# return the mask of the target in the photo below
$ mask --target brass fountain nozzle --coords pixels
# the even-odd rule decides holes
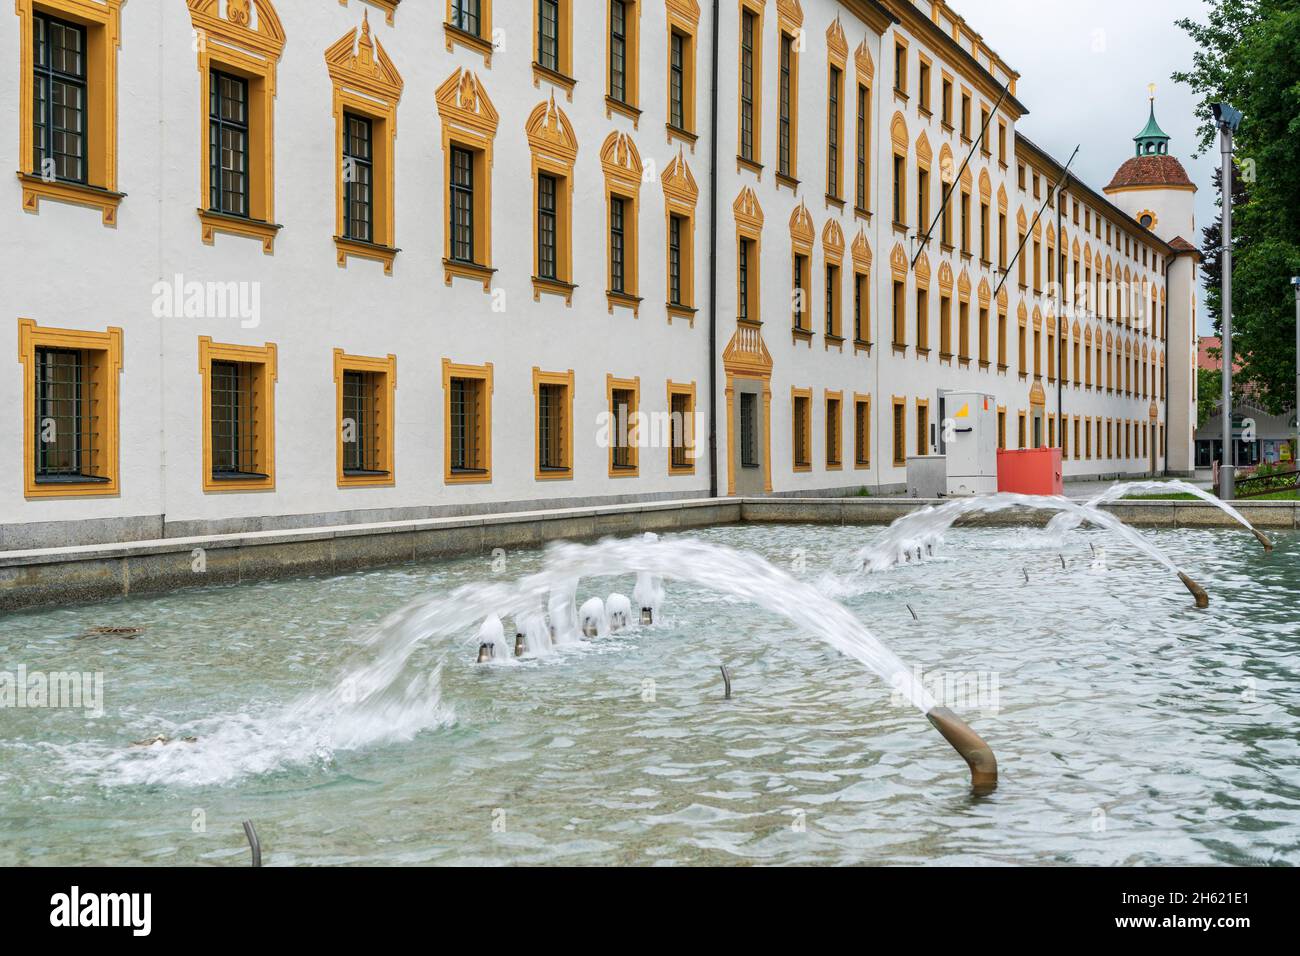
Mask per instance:
[[[1250,530],[1261,544],[1266,552],[1271,552],[1274,547],[1273,542],[1262,532],[1257,529],[1252,527]]]
[[[930,722],[964,759],[970,769],[972,791],[978,794],[986,794],[996,789],[998,778],[996,757],[987,743],[948,708],[936,705],[926,715]]]
[[[1178,576],[1189,592],[1193,595],[1196,607],[1203,609],[1209,606],[1209,596],[1205,590],[1185,573],[1179,572]]]

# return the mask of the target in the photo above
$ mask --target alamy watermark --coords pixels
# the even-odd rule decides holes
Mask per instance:
[[[14,671],[0,671],[0,709],[83,709],[92,717],[103,717],[103,672],[56,672],[28,671],[25,665],[21,665]]]
[[[257,328],[261,320],[261,283],[256,281],[205,282],[187,281],[182,274],[176,274],[171,281],[161,280],[153,285],[151,292],[153,296],[152,312],[155,318],[220,319],[238,319],[242,328],[248,329]]]

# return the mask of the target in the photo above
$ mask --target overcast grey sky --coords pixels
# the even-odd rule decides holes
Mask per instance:
[[[1123,161],[1135,154],[1132,138],[1146,125],[1149,83],[1156,83],[1156,119],[1171,138],[1170,153],[1178,157],[1197,186],[1195,234],[1183,237],[1200,247],[1200,229],[1217,215],[1211,177],[1219,156],[1216,149],[1194,160],[1196,99],[1190,89],[1169,79],[1173,71],[1189,69],[1195,44],[1173,21],[1186,15],[1203,22],[1206,18],[1204,0],[1038,0],[950,0],[952,6],[1021,77],[1016,90],[1030,113],[1019,122],[1019,130],[1063,163],[1077,144],[1082,146],[1072,171],[1100,192]],[[1203,335],[1209,333],[1203,301],[1197,310]]]

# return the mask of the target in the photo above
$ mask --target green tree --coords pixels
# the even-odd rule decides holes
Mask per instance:
[[[1218,138],[1210,107],[1215,102],[1228,102],[1244,114],[1236,136],[1236,154],[1247,197],[1234,197],[1233,349],[1243,366],[1240,377],[1254,385],[1259,400],[1274,414],[1293,404],[1296,361],[1294,342],[1294,297],[1289,278],[1300,274],[1300,114],[1300,5],[1294,0],[1210,0],[1207,23],[1184,19],[1177,22],[1198,44],[1191,70],[1174,74],[1174,80],[1189,84],[1202,100],[1200,152],[1212,148]],[[1214,289],[1210,304],[1217,325],[1218,289]]]

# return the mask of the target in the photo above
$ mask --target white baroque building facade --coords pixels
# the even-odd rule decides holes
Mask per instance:
[[[0,212],[6,279],[0,287],[0,330],[9,337],[10,372],[0,377],[1,548],[10,549],[710,495],[813,494],[902,488],[908,456],[933,453],[946,390],[995,395],[1004,447],[1062,446],[1067,477],[1192,471],[1195,251],[1191,185],[1153,119],[1110,186],[1093,190],[1021,134],[1017,76],[943,0],[166,0],[19,0],[3,24],[0,113],[16,174]]]

